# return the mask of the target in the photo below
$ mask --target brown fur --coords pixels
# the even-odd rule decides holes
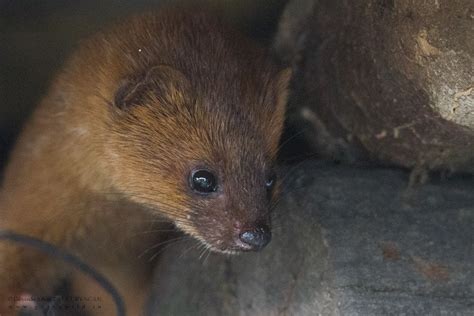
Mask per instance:
[[[265,178],[273,167],[283,124],[289,71],[278,71],[264,51],[203,13],[164,11],[132,18],[125,23],[85,41],[59,74],[21,135],[6,171],[0,201],[1,227],[40,238],[78,254],[114,281],[123,295],[140,293],[146,288],[152,268],[147,258],[139,258],[139,254],[162,238],[161,234],[139,234],[144,231],[162,227],[153,221],[164,218],[215,250],[233,251],[232,239],[235,229],[258,222],[269,223],[269,205],[276,192],[268,196],[264,186]],[[45,295],[51,294],[58,281],[69,273],[67,267],[27,248],[0,243],[0,314],[7,315],[5,308],[6,297],[23,292]],[[202,198],[191,192],[187,181],[190,171],[195,166],[210,167],[218,173],[221,191],[216,198]],[[127,297],[127,308],[131,311],[135,298]]]

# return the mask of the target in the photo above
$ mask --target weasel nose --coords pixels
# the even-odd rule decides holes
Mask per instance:
[[[251,230],[247,230],[240,233],[239,237],[241,242],[245,243],[245,246],[249,248],[249,250],[259,250],[263,248],[270,242],[271,238],[271,232],[268,226],[262,226]]]

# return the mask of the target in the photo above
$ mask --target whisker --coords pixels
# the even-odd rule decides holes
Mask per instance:
[[[211,254],[212,252],[211,248],[209,247],[208,246],[208,251],[207,255],[204,260],[203,265],[205,265],[207,260]]]
[[[149,262],[151,262],[152,261],[167,249],[171,246],[175,245],[177,243],[182,242],[188,238],[190,237],[186,236],[184,237],[187,237],[181,240],[178,240],[168,244],[160,250],[153,255],[148,261]]]
[[[187,236],[182,236],[178,237],[166,240],[162,242],[160,242],[144,250],[138,257],[139,258],[143,257],[143,255],[144,255],[150,251],[156,248],[169,243],[178,241],[184,238],[187,238]]]
[[[184,257],[184,255],[188,252],[193,249],[197,249],[198,247],[199,246],[203,244],[199,241],[195,239],[193,239],[194,243],[193,245],[189,247],[185,250],[183,251],[179,257],[180,258]]]
[[[208,246],[207,244],[203,244],[204,247],[203,248],[201,252],[200,253],[198,260],[200,261],[203,256],[206,252],[207,248],[208,250]]]
[[[297,137],[305,133],[306,131],[303,129],[287,138],[280,144],[279,145],[277,149],[277,152],[279,152],[284,146]]]
[[[157,230],[144,231],[129,235],[132,237],[132,236],[136,236],[146,234],[156,233],[169,232],[178,232],[178,230],[176,229],[155,229]]]

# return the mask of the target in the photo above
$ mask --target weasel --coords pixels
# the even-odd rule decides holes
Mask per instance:
[[[275,162],[284,122],[288,83],[291,76],[290,71],[276,66],[267,51],[205,12],[165,9],[158,12],[133,17],[83,42],[55,78],[49,91],[27,123],[10,157],[0,195],[0,227],[39,239],[72,252],[109,278],[123,296],[129,315],[139,315],[150,284],[152,264],[140,254],[163,239],[165,225],[172,224],[214,251],[230,253],[262,249],[271,239],[271,204],[277,198],[279,184],[275,171]],[[23,293],[45,296],[52,294],[59,281],[71,274],[70,267],[38,251],[2,242],[0,246],[0,315],[13,315],[6,298]]]

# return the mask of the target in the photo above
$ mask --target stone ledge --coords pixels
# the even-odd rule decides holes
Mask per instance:
[[[447,180],[434,184],[429,184],[413,189],[407,189],[408,175],[402,171],[381,169],[360,169],[309,162],[294,171],[286,186],[288,191],[275,213],[274,238],[270,245],[261,252],[232,256],[205,253],[200,258],[200,251],[188,248],[197,244],[181,244],[166,250],[157,269],[152,308],[159,315],[398,315],[469,315],[474,307],[474,228],[474,182],[472,178]]]

